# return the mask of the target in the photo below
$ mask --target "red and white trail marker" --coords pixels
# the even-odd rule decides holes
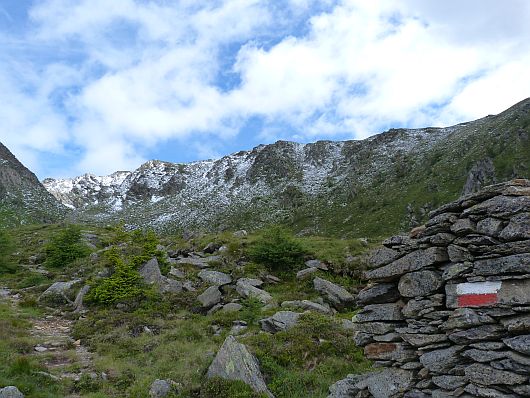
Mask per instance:
[[[477,307],[490,305],[498,303],[499,298],[498,294],[503,282],[497,281],[485,282],[463,283],[456,285],[457,303],[458,307]]]

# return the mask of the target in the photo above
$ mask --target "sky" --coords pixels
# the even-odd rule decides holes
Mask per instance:
[[[530,0],[320,0],[0,0],[0,140],[39,177],[70,177],[88,172],[103,176],[117,170],[132,170],[151,158],[181,163],[218,157],[282,139],[300,142],[328,140],[362,139],[394,127],[446,126],[498,113],[530,95]]]

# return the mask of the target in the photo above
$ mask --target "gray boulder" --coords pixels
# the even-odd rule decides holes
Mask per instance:
[[[215,286],[211,286],[205,290],[202,294],[197,297],[197,299],[201,304],[203,308],[210,308],[219,303],[222,299],[222,295],[219,289]]]
[[[72,281],[64,282],[56,282],[54,283],[40,295],[38,301],[51,305],[61,305],[68,304],[73,305],[75,297],[74,287],[82,281],[77,279]]]
[[[332,305],[338,309],[340,309],[353,306],[355,300],[354,296],[342,287],[324,279],[318,277],[313,280],[315,290],[324,295],[324,296]]]
[[[159,266],[158,262],[156,258],[153,258],[147,262],[139,269],[139,273],[142,277],[145,283],[151,285],[155,286],[160,292],[165,293],[178,293],[182,291],[182,283],[178,281],[168,278],[162,275]]]
[[[307,268],[316,268],[320,270],[326,271],[328,270],[328,266],[323,262],[319,260],[315,259],[313,259],[305,262],[305,264]]]
[[[308,268],[298,271],[296,275],[296,278],[300,280],[303,279],[304,279],[317,272],[318,272],[318,268],[312,267],[310,268]]]
[[[167,396],[171,391],[172,387],[172,385],[171,381],[157,379],[151,384],[149,392],[149,396],[152,398],[163,398]]]
[[[328,315],[333,314],[333,310],[328,306],[317,303],[307,300],[295,300],[293,301],[286,301],[281,303],[281,308],[295,308],[310,311],[317,312]]]
[[[255,287],[260,287],[262,286],[264,282],[260,279],[252,278],[241,278],[237,280],[238,284],[242,284],[249,285]]]
[[[279,311],[272,316],[268,318],[263,319],[259,321],[261,327],[265,332],[274,333],[287,330],[291,328],[297,324],[301,314],[296,312],[288,311]]]
[[[253,390],[260,393],[265,393],[268,397],[275,398],[268,389],[266,385],[257,360],[247,349],[245,345],[241,344],[232,336],[228,336],[219,350],[207,372],[208,378],[218,377],[230,380],[238,380],[243,382],[250,386]]]
[[[363,377],[359,375],[348,374],[346,378],[338,381],[329,387],[329,394],[327,398],[355,398],[360,389],[355,386]]]
[[[199,272],[198,277],[205,282],[213,285],[220,286],[231,284],[232,280],[231,276],[222,272],[210,270],[203,270]]]
[[[462,346],[453,346],[448,348],[430,351],[421,355],[419,359],[423,366],[433,373],[443,373],[448,371],[456,365],[458,364],[460,356],[458,355],[463,348]]]
[[[236,285],[236,291],[242,296],[246,298],[253,297],[260,301],[264,304],[270,303],[273,299],[271,295],[265,291],[253,286],[246,283],[240,279]]]
[[[13,386],[6,386],[8,387],[0,388],[0,398],[24,398],[24,394],[23,394],[19,391],[17,387]]]

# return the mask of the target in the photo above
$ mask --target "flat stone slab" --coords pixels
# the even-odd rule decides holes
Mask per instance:
[[[290,311],[279,311],[272,316],[268,318],[263,319],[259,321],[261,327],[265,332],[274,333],[287,330],[294,326],[298,323],[299,317],[303,314]]]
[[[369,271],[364,274],[364,278],[366,279],[378,281],[391,281],[399,278],[405,273],[419,270],[431,265],[447,261],[448,257],[447,250],[440,247],[433,247],[423,250],[417,250],[404,256],[385,266]]]
[[[354,296],[341,286],[321,278],[317,277],[313,281],[314,289],[318,292],[322,294],[332,305],[339,309],[351,306],[354,304]]]
[[[231,284],[232,280],[231,276],[222,272],[210,270],[203,270],[199,272],[198,277],[205,282],[213,285],[220,286]]]
[[[404,320],[401,310],[401,305],[394,303],[387,304],[378,304],[368,305],[363,308],[359,313],[354,316],[354,322],[362,322],[385,321],[395,321]]]
[[[464,369],[465,374],[468,379],[473,382],[484,386],[495,385],[509,385],[522,384],[527,381],[528,377],[507,371],[499,370],[483,364],[475,364],[467,365]]]

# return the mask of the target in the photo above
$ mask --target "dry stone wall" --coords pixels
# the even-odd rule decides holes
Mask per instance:
[[[396,236],[383,241],[383,247],[372,253],[369,270],[364,274],[369,283],[358,297],[361,311],[354,317],[357,343],[382,371],[363,376],[350,376],[331,387],[333,397],[384,397],[403,396],[411,398],[431,397],[530,397],[530,181],[520,179],[491,186],[478,193],[463,197],[432,212],[426,225],[412,230],[409,236]]]

